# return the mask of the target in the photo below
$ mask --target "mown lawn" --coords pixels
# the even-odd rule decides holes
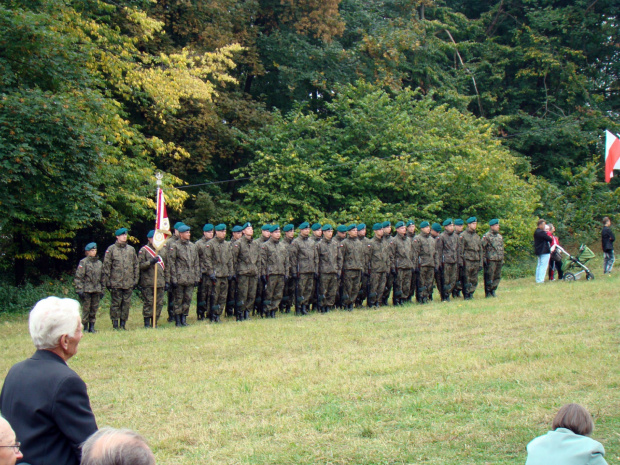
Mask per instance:
[[[148,439],[160,464],[195,464],[199,463],[244,464],[524,464],[528,440],[546,432],[557,409],[564,403],[579,402],[594,414],[596,426],[593,437],[605,445],[609,464],[620,461],[620,364],[618,356],[620,303],[620,272],[604,278],[598,265],[595,281],[557,282],[536,286],[531,278],[502,282],[497,299],[484,299],[479,290],[473,301],[342,312],[298,318],[291,315],[239,323],[229,320],[219,325],[196,322],[193,307],[190,327],[178,329],[167,323],[157,330],[144,330],[137,298],[127,332],[113,332],[104,306],[98,324],[98,335],[85,334],[78,355],[69,362],[88,384],[92,405],[100,426],[128,427],[139,431]],[[0,317],[0,340],[4,348],[0,372],[4,376],[11,365],[33,353],[25,316]]]

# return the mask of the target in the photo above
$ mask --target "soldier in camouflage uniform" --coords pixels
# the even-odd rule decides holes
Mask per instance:
[[[291,305],[293,304],[295,292],[296,280],[293,276],[293,272],[291,264],[291,245],[294,239],[294,224],[288,224],[283,227],[284,237],[282,241],[286,247],[287,253],[289,260],[289,269],[286,274],[288,277],[285,283],[283,294],[280,305],[280,311],[286,313],[290,313]]]
[[[322,238],[322,225],[318,222],[311,225],[311,238],[314,242],[317,247]],[[320,284],[320,280],[318,276],[314,282],[311,299],[310,300],[310,305],[312,305],[312,309],[316,310],[318,306],[317,301],[317,289]]]
[[[393,238],[391,234],[392,230],[391,223],[390,221],[384,221],[383,226],[384,230],[383,239],[388,247],[389,263],[389,270],[386,276],[386,283],[384,291],[381,300],[383,305],[387,305],[390,294],[392,292],[395,280],[396,272],[394,266],[395,254],[394,256]]]
[[[357,297],[361,281],[361,275],[365,268],[365,258],[366,254],[361,243],[357,238],[357,225],[353,224],[348,227],[349,237],[340,243],[343,270],[342,275],[343,285],[342,304],[345,309],[352,311],[354,302]]]
[[[279,225],[276,224],[270,227],[270,240],[264,243],[261,247],[261,280],[266,283],[264,306],[264,311],[267,318],[275,318],[283,295],[284,287],[285,283],[288,279],[288,273],[290,269],[287,245],[281,241],[281,233]]]
[[[367,293],[369,276],[368,267],[368,244],[371,240],[366,237],[367,232],[366,230],[366,226],[363,222],[358,225],[358,233],[357,235],[358,239],[362,244],[362,248],[365,252],[364,265],[362,272],[360,288],[359,292],[355,302],[355,307],[361,307],[363,303],[367,298]]]
[[[408,220],[406,224],[407,235],[407,239],[410,243],[410,247],[413,248],[413,240],[415,236],[415,228],[416,228],[414,220]],[[411,301],[415,294],[417,279],[417,274],[414,266],[412,270],[410,289],[409,295],[405,297],[407,301]]]
[[[309,238],[310,227],[309,223],[305,222],[299,226],[300,235],[292,242],[290,249],[291,253],[290,258],[294,276],[298,281],[296,285],[298,289],[298,303],[300,307],[299,314],[304,315],[308,313],[308,307],[314,285],[314,279],[318,278],[318,258],[315,241]]]
[[[339,245],[343,240],[347,239],[347,226],[345,225],[339,225],[336,230],[336,237],[335,239]]]
[[[457,261],[457,250],[458,238],[454,232],[454,225],[453,221],[450,217],[443,222],[444,231],[439,236],[436,241],[436,250],[440,265],[439,276],[440,274],[440,280],[437,285],[442,301],[449,301],[457,279],[458,268]]]
[[[168,297],[167,302],[168,322],[172,322],[175,321],[174,314],[174,293],[175,289],[170,285],[167,293]],[[178,228],[184,225],[184,223],[179,221],[173,227],[173,235],[166,241],[165,246],[168,253],[171,245],[179,239],[179,235]]]
[[[476,231],[477,225],[477,221],[476,217],[470,217],[467,221],[467,230],[463,232],[459,238],[459,242],[458,249],[460,254],[459,263],[463,268],[462,274],[463,286],[463,296],[465,300],[472,299],[478,283],[478,274],[483,268],[483,253],[481,240]]]
[[[214,226],[211,224],[205,224],[203,228],[203,237],[195,243],[198,253],[200,264],[201,276],[200,283],[197,290],[197,320],[201,321],[205,319],[205,316],[208,312],[208,307],[213,304],[208,302],[212,293],[213,282],[208,278],[208,274],[206,270],[206,247],[209,241],[213,240],[214,232]]]
[[[96,243],[92,242],[85,246],[85,253],[86,257],[80,261],[77,269],[75,275],[74,285],[82,306],[82,321],[85,332],[94,333],[96,332],[95,328],[96,316],[103,290],[102,277],[102,263],[97,257],[97,247]]]
[[[111,302],[110,315],[114,329],[126,329],[125,324],[128,319],[133,289],[138,285],[139,275],[139,267],[136,253],[134,248],[127,244],[127,228],[120,228],[115,233],[117,242],[109,247],[106,251],[102,269],[103,281],[106,287],[110,290],[111,296]]]
[[[336,235],[334,239],[338,246],[347,238],[347,225],[339,225],[336,229]],[[336,296],[336,306],[339,308],[343,308],[342,298],[343,286],[342,273],[339,279],[338,277],[338,288]]]
[[[254,307],[253,311],[253,315],[258,315],[259,313],[261,317],[265,317],[264,316],[265,309],[263,303],[263,297],[266,291],[266,282],[261,281],[261,277],[259,274],[259,279],[257,283],[257,287]],[[260,253],[260,247],[269,241],[271,234],[271,224],[264,224],[261,228],[261,235],[256,241],[259,247],[259,255]]]
[[[420,225],[420,233],[414,238],[413,245],[413,260],[418,272],[418,285],[417,289],[418,297],[418,301],[422,304],[427,303],[429,300],[434,281],[434,276],[439,267],[439,262],[437,258],[435,247],[435,241],[430,235],[430,223],[424,220]]]
[[[502,266],[504,261],[504,241],[499,231],[500,227],[498,219],[493,219],[489,222],[490,230],[482,236],[483,257],[484,255],[485,291],[486,297],[495,297],[495,291],[500,283]]]
[[[454,234],[457,239],[457,278],[452,293],[452,297],[455,298],[460,297],[462,290],[462,267],[460,261],[461,252],[458,247],[460,243],[458,239],[461,235],[463,231],[464,221],[461,219],[454,219]]]
[[[240,240],[234,243],[232,248],[234,269],[237,280],[237,295],[238,299],[236,304],[237,312],[236,319],[239,321],[248,320],[255,303],[260,265],[260,249],[258,243],[253,240],[253,229],[250,223],[245,223],[242,227],[243,236]]]
[[[206,265],[205,278],[211,282],[212,288],[212,295],[210,299],[211,305],[209,312],[209,319],[215,323],[219,322],[226,303],[229,282],[232,281],[234,273],[232,253],[230,245],[226,240],[226,224],[219,224],[214,227],[216,237],[206,244],[205,257]]]
[[[435,222],[431,226],[430,235],[436,242],[442,230],[441,225]],[[434,280],[438,290],[440,289],[442,278],[441,268],[438,268],[435,273],[435,278]],[[434,288],[431,288],[429,299],[432,301],[433,299],[433,294]],[[441,296],[441,290],[440,292],[440,298]],[[438,254],[438,259],[440,258]]]
[[[381,300],[383,291],[385,288],[386,276],[390,269],[389,254],[389,243],[383,240],[384,231],[382,222],[373,224],[374,237],[366,244],[369,275],[369,290],[367,300],[368,307],[379,307]]]
[[[226,316],[233,316],[235,313],[235,306],[236,302],[235,295],[237,287],[237,283],[234,274],[234,266],[233,269],[233,277],[229,282],[227,299],[226,308]],[[240,225],[235,225],[232,229],[232,237],[228,244],[230,249],[231,257],[232,255],[234,243],[240,239],[242,235],[242,229]]]
[[[184,225],[179,227],[179,240],[173,242],[169,248],[168,262],[170,269],[170,285],[175,288],[175,300],[174,304],[175,320],[176,326],[187,326],[187,318],[193,294],[194,288],[198,286],[201,276],[199,257],[196,245],[190,241],[190,226]]]
[[[339,279],[342,268],[342,258],[338,244],[333,238],[333,229],[331,225],[327,224],[322,227],[323,234],[322,238],[317,247],[319,270],[320,288],[319,292],[318,305],[319,312],[326,313],[334,308]]]
[[[391,241],[394,255],[394,261],[393,266],[396,271],[396,278],[394,286],[394,293],[393,300],[396,305],[401,305],[411,293],[410,288],[412,279],[413,259],[413,249],[412,244],[406,234],[406,227],[404,222],[400,221],[394,226],[398,235]]]
[[[151,230],[147,235],[148,245],[143,246],[138,253],[138,262],[140,270],[140,284],[143,302],[143,309],[144,327],[149,328],[153,326],[153,317],[155,278],[155,270],[157,266],[156,317],[156,322],[159,321],[163,305],[164,296],[164,292],[169,280],[169,267],[166,266],[166,258],[167,248],[162,247],[160,256],[158,255],[153,244],[153,239],[155,231]]]

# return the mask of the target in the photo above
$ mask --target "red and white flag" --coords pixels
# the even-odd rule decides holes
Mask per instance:
[[[615,169],[620,170],[620,139],[616,136],[606,129],[606,140],[605,163],[605,182],[609,183],[613,175],[613,170]]]
[[[160,187],[157,191],[157,207],[155,231],[153,242],[154,247],[158,250],[162,247],[167,239],[171,234],[170,229],[170,225],[167,213],[163,191]]]

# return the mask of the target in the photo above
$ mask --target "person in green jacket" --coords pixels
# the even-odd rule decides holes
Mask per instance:
[[[96,243],[92,242],[85,246],[85,253],[86,257],[80,261],[75,274],[74,284],[82,306],[82,322],[86,332],[92,333],[96,332],[95,328],[96,316],[99,306],[100,299],[103,291],[102,276],[102,263],[97,256],[97,247]]]
[[[594,425],[591,415],[582,405],[572,403],[564,405],[557,413],[552,423],[552,431],[531,441],[527,446],[527,454],[526,465],[606,465],[607,463],[604,458],[605,450],[602,444],[595,440],[588,437],[594,429]]]

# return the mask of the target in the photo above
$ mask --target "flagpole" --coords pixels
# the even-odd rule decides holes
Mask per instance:
[[[156,327],[157,311],[157,295],[158,273],[159,261],[157,261],[155,265],[154,281],[153,300],[153,311],[152,326],[155,330]],[[156,203],[160,202],[159,201],[159,192],[162,182],[163,177],[162,173],[158,171],[155,176],[157,180],[156,182],[157,186],[156,195]],[[157,229],[158,218],[156,218],[156,224],[155,229]],[[155,251],[157,255],[160,251],[156,248]],[[155,212],[158,212],[157,208]]]

